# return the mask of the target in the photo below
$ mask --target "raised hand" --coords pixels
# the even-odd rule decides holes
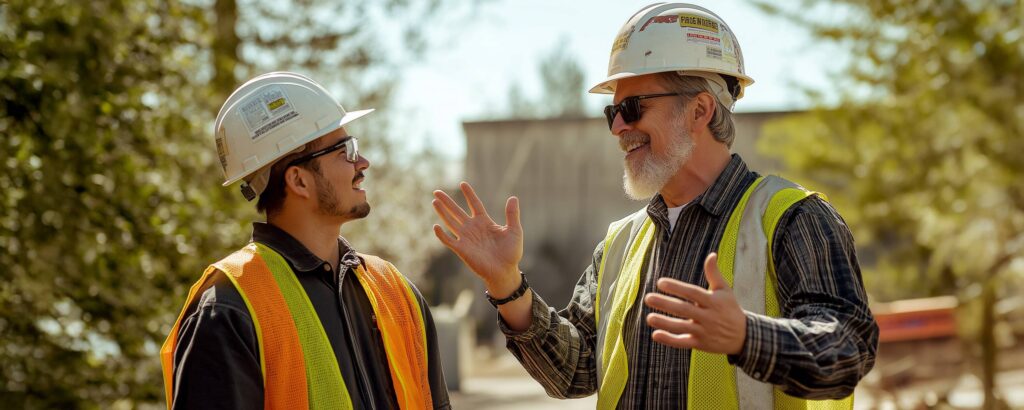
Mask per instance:
[[[463,181],[460,185],[470,210],[468,214],[450,197],[442,191],[434,191],[435,198],[432,202],[435,211],[451,234],[446,233],[437,223],[432,227],[438,239],[450,249],[485,282],[489,290],[498,297],[513,292],[520,284],[518,265],[523,253],[523,231],[520,223],[518,199],[512,196],[508,199],[505,207],[506,225],[497,225],[487,213],[481,201],[469,184]]]
[[[698,349],[709,353],[738,354],[742,350],[746,336],[746,316],[730,287],[717,268],[717,254],[713,253],[705,259],[705,275],[709,285],[708,290],[703,288],[671,278],[660,278],[656,286],[661,293],[649,293],[644,297],[645,304],[653,309],[663,311],[669,314],[652,313],[647,316],[647,324],[656,329],[651,336],[652,340],[672,347]]]

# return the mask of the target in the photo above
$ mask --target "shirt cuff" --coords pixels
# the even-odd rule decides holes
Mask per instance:
[[[497,314],[498,321],[498,326],[502,333],[510,340],[518,342],[527,342],[532,340],[539,335],[544,333],[550,324],[550,308],[537,293],[532,291],[532,297],[531,311],[532,319],[531,324],[525,331],[516,331],[511,329],[498,312]]]
[[[777,361],[780,340],[778,336],[784,325],[777,320],[769,317],[745,311],[746,317],[746,338],[741,352],[737,355],[727,355],[727,359],[730,364],[737,366],[753,379],[767,383],[782,380],[781,375],[774,374],[782,370]]]

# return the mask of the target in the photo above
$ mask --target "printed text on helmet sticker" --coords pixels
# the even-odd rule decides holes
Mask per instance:
[[[299,117],[284,91],[280,86],[272,85],[260,89],[247,99],[242,101],[238,112],[250,133],[250,137],[255,140],[287,122]]]

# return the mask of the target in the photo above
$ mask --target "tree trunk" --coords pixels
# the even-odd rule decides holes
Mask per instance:
[[[238,61],[238,49],[240,42],[236,29],[238,14],[237,4],[236,0],[216,0],[214,10],[216,15],[215,28],[215,37],[213,41],[213,53],[214,71],[213,88],[216,94],[216,101],[225,101],[236,86],[236,80],[234,71]]]
[[[981,297],[982,309],[981,327],[979,336],[982,352],[982,380],[984,396],[983,410],[993,410],[997,408],[995,393],[995,384],[997,347],[995,341],[995,317],[994,306],[996,302],[996,290],[994,277],[985,281]]]

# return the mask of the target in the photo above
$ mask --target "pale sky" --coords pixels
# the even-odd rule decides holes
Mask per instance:
[[[462,121],[495,118],[495,114],[506,111],[509,87],[517,82],[529,97],[539,95],[538,63],[540,59],[562,41],[566,41],[583,68],[588,88],[606,75],[608,56],[613,39],[622,24],[650,1],[599,0],[583,1],[531,0],[493,0],[482,5],[478,13],[448,37],[453,40],[452,44],[435,46],[422,61],[405,69],[395,108],[397,131],[409,137],[410,144],[432,144],[451,159],[462,159],[465,149]],[[812,40],[805,31],[782,19],[768,16],[743,0],[695,1],[691,2],[710,9],[723,18],[736,34],[745,58],[747,72],[755,81],[735,107],[737,111],[764,111],[801,108],[809,105],[802,93],[790,88],[795,84],[812,87],[830,96],[829,77],[841,69],[848,59],[841,47]],[[588,94],[584,99],[592,115],[599,117],[608,97]]]

